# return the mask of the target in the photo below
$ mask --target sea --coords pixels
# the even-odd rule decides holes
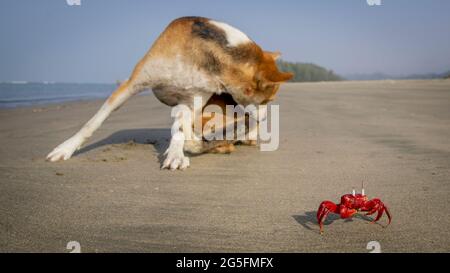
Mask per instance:
[[[75,101],[89,100],[106,98],[117,88],[117,84],[113,83],[75,83],[29,82],[0,82],[0,108],[9,108],[56,103]]]

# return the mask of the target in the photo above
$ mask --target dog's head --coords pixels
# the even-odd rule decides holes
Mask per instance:
[[[275,61],[280,57],[280,53],[276,52],[261,51],[259,60],[249,69],[246,71],[252,71],[248,73],[243,73],[248,75],[247,80],[243,81],[241,86],[242,94],[233,94],[233,96],[238,103],[243,105],[252,104],[266,104],[273,100],[280,86],[280,84],[289,80],[293,77],[293,74],[279,71]]]
[[[282,55],[278,52],[272,52],[264,51],[261,63],[259,64],[258,69],[255,75],[255,84],[254,89],[251,88],[247,90],[252,95],[258,97],[257,100],[261,100],[260,104],[265,104],[273,100],[279,88],[280,84],[289,80],[293,77],[293,74],[279,71],[275,61]]]

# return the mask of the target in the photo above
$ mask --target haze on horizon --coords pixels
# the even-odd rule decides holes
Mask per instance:
[[[266,50],[277,50],[283,52],[283,59],[288,61],[311,62],[333,70],[340,75],[380,73],[395,75],[441,73],[450,70],[450,0],[382,0],[382,6],[369,6],[365,0],[283,1],[213,1],[201,0],[185,1],[181,0],[159,1],[81,0],[81,6],[68,6],[65,0],[8,0],[3,2],[0,11],[0,81],[108,82],[127,78],[135,65],[171,20],[183,16],[203,16],[226,22],[240,29]]]

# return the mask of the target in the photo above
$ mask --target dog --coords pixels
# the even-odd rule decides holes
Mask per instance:
[[[202,17],[183,17],[172,21],[160,35],[146,54],[137,64],[128,80],[124,81],[111,95],[92,118],[74,135],[65,141],[48,154],[47,161],[68,160],[78,148],[97,130],[110,114],[121,106],[131,97],[146,89],[151,89],[158,100],[169,106],[185,105],[194,112],[194,98],[201,98],[204,106],[213,102],[218,103],[230,102],[245,106],[252,104],[258,105],[266,104],[273,99],[279,88],[280,84],[291,79],[293,74],[279,71],[276,65],[276,60],[280,53],[264,51],[243,32],[225,23]],[[162,164],[162,169],[186,169],[189,165],[189,159],[183,152],[195,153],[209,152],[229,152],[233,149],[228,142],[219,142],[208,143],[201,139],[188,140],[185,136],[193,133],[189,126],[182,129],[180,125],[183,121],[181,116],[175,116],[173,124],[171,128],[172,136]],[[203,114],[193,112],[194,116]]]

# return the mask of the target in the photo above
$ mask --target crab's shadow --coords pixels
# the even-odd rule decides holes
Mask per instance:
[[[317,212],[315,211],[308,211],[303,215],[292,215],[295,221],[301,225],[305,228],[312,231],[317,231],[319,234],[319,226],[317,220]],[[370,222],[372,221],[372,218],[362,214],[357,214],[351,218],[343,219],[342,219],[345,223],[352,222],[354,218],[355,219],[359,219]],[[340,216],[337,214],[329,214],[324,223],[325,227],[327,225],[333,224],[332,223],[337,220],[341,220]]]

